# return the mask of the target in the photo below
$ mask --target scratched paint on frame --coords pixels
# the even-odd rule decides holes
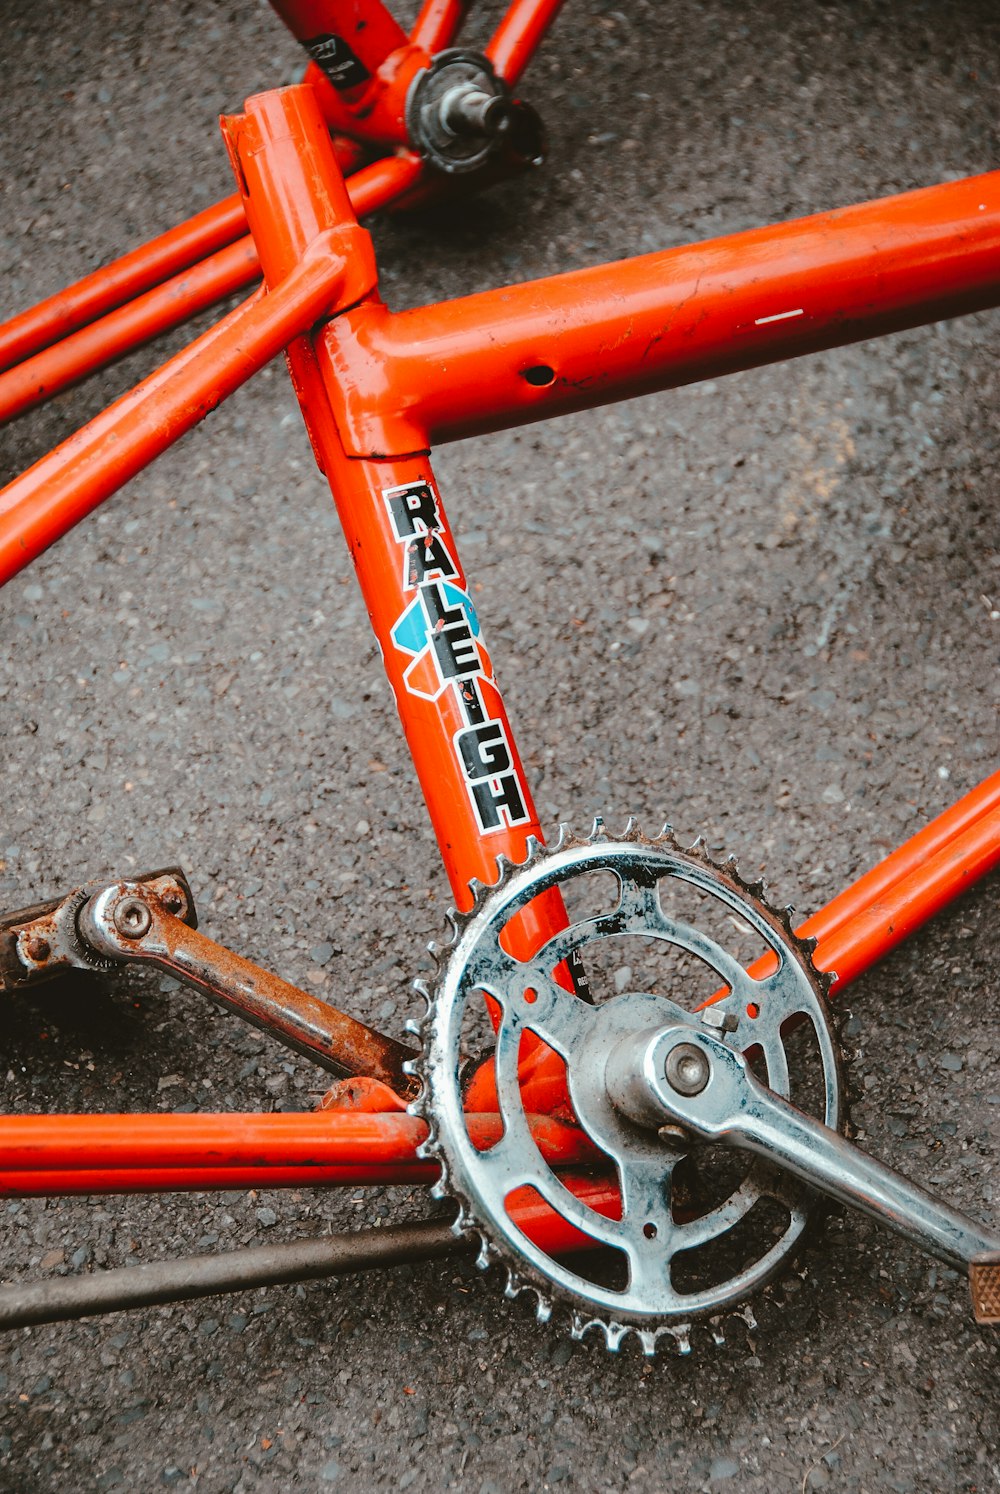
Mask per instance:
[[[460,572],[443,535],[436,493],[430,480],[420,480],[382,490],[393,534],[400,548],[405,607],[390,632],[395,648],[411,658],[403,673],[403,684],[411,695],[433,702],[450,693],[465,723],[453,736],[454,752],[480,829],[487,834],[530,822],[526,791],[516,767],[489,655],[484,645],[476,609],[460,582]]]

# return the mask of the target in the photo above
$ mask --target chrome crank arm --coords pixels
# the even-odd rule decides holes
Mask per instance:
[[[1000,1255],[1000,1234],[947,1205],[923,1188],[869,1156],[832,1129],[796,1109],[757,1080],[743,1056],[712,1035],[689,1026],[679,1025],[639,1035],[609,1057],[608,1088],[617,1106],[646,1126],[655,1110],[665,1125],[678,1126],[697,1139],[722,1143],[761,1157],[820,1191],[880,1221],[933,1256],[968,1271],[978,1257]]]

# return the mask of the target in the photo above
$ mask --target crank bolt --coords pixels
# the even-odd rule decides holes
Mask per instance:
[[[710,1076],[710,1067],[708,1058],[700,1048],[690,1043],[680,1043],[671,1049],[666,1061],[665,1074],[667,1081],[676,1092],[685,1096],[693,1096],[702,1092],[708,1083]]]
[[[152,921],[152,916],[146,904],[136,897],[128,897],[118,903],[114,910],[113,919],[115,927],[122,936],[131,939],[140,939],[149,931]]]

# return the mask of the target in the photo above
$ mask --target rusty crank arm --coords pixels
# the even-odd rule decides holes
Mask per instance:
[[[4,975],[8,984],[27,984],[67,968],[110,968],[129,961],[149,964],[202,992],[335,1075],[366,1075],[378,1079],[404,1098],[410,1098],[414,1082],[402,1069],[414,1051],[238,955],[196,930],[191,892],[182,874],[171,871],[79,890],[57,904],[24,912],[39,914],[12,927],[12,919],[5,920],[6,952]],[[12,965],[18,974],[11,980]]]

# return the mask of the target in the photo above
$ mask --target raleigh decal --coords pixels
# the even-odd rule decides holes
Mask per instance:
[[[429,482],[420,481],[382,490],[394,534],[401,548],[403,590],[413,595],[390,633],[395,647],[412,658],[402,677],[408,693],[432,701],[450,690],[466,723],[454,736],[455,751],[480,828],[487,833],[530,821],[525,792],[518,776],[502,716],[499,696],[473,602],[458,583],[459,572],[441,533],[436,494]]]
[[[335,88],[341,91],[348,90],[367,81],[371,75],[343,37],[328,33],[324,33],[303,41],[303,45],[313,60],[322,70]]]

